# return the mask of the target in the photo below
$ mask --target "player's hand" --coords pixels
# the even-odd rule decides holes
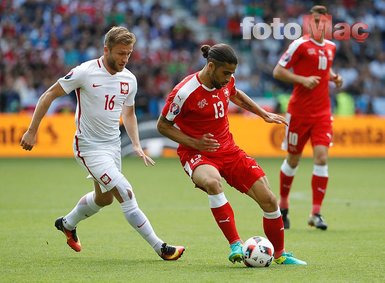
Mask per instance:
[[[288,126],[288,124],[285,118],[280,115],[274,113],[268,112],[267,112],[265,117],[264,115],[263,119],[266,121],[264,122],[280,124],[286,124],[284,125]]]
[[[214,135],[210,133],[207,133],[203,135],[201,139],[199,139],[197,144],[196,147],[198,150],[202,151],[215,152],[220,146],[220,145],[217,140],[213,138],[214,136]]]
[[[146,166],[152,165],[151,166],[155,165],[155,161],[150,157],[146,155],[141,147],[137,147],[136,149],[134,146],[134,150],[137,155],[142,158],[145,165]]]
[[[20,145],[23,149],[28,151],[32,150],[33,147],[36,143],[36,133],[34,133],[29,130],[27,130],[22,137],[21,142],[20,140]]]
[[[332,78],[332,80],[335,84],[337,88],[340,88],[343,84],[343,80],[341,75],[337,74]]]
[[[320,81],[321,77],[317,76],[311,76],[307,77],[303,77],[302,85],[306,88],[311,89],[312,89],[318,85]]]

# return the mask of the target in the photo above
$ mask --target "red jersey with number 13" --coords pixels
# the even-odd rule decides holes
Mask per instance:
[[[329,95],[329,72],[333,62],[336,50],[335,44],[329,40],[325,40],[321,44],[308,36],[304,36],[292,42],[286,51],[279,60],[279,64],[286,69],[292,69],[295,74],[307,77],[310,76],[318,76],[321,78],[319,84],[312,89],[308,89],[300,84],[294,84],[294,90],[288,106],[288,112],[293,115],[308,116],[313,117],[327,115],[331,116],[331,105]]]
[[[212,155],[216,155],[220,152],[223,152],[235,146],[233,138],[229,131],[228,112],[228,107],[231,95],[236,95],[235,80],[233,76],[229,83],[220,89],[210,89],[201,83],[198,77],[198,73],[195,73],[183,79],[172,91],[168,96],[164,107],[161,114],[168,120],[174,122],[179,129],[185,134],[198,139],[207,133],[213,134],[215,139],[220,143],[220,148]],[[178,150],[196,150],[185,146],[180,145]],[[212,153],[205,152],[206,156]]]

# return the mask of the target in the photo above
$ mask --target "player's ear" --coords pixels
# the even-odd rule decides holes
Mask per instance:
[[[108,54],[109,52],[109,50],[107,46],[104,46],[104,54]]]
[[[210,71],[214,71],[215,67],[215,66],[214,62],[209,62],[207,63],[207,67],[208,67]]]
[[[213,62],[208,62],[207,67],[208,65],[208,71],[209,69],[210,73],[214,71],[215,69],[215,63]]]

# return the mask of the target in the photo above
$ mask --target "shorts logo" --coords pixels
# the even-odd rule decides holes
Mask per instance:
[[[110,183],[111,179],[106,173],[104,174],[100,177],[100,180],[105,184],[103,185],[108,185],[106,184]]]
[[[120,82],[121,92],[121,94],[126,95],[128,94],[129,90],[129,84],[126,82]]]
[[[174,115],[176,115],[180,113],[180,108],[178,104],[174,103],[173,102],[170,106],[169,111]]]
[[[190,163],[193,165],[198,163],[202,161],[202,155],[198,154],[197,155],[193,155],[195,156],[190,159]]]

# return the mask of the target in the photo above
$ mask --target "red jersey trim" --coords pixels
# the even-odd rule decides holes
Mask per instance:
[[[81,114],[81,110],[80,95],[80,88],[77,88],[75,91],[78,103],[78,129],[79,133],[81,133],[80,124]]]

